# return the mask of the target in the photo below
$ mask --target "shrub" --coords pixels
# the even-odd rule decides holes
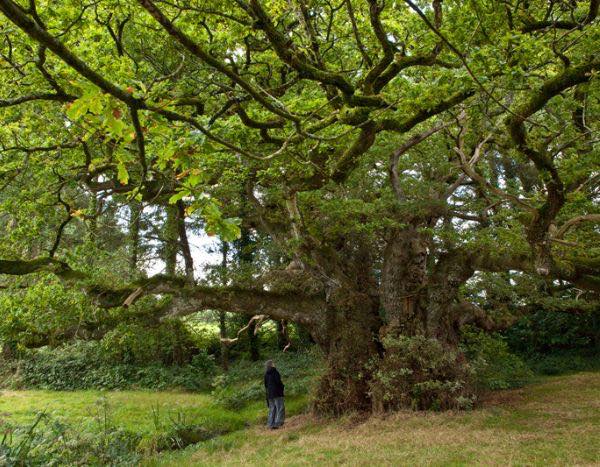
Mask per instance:
[[[504,333],[510,348],[524,355],[532,355],[543,354],[566,349],[585,349],[600,347],[600,314],[597,310],[578,313],[569,313],[545,310],[539,310],[520,319]]]
[[[438,341],[421,336],[410,337],[401,335],[397,337],[389,335],[383,339],[385,354],[384,358],[373,363],[374,369],[374,376],[370,383],[371,395],[375,408],[379,410],[393,410],[403,408],[409,408],[418,410],[431,409],[437,410],[471,408],[475,400],[475,395],[470,386],[471,370],[459,351],[447,348]]]
[[[12,289],[5,293],[0,293],[0,342],[5,350],[9,350],[14,353],[23,348],[31,346],[37,346],[45,344],[54,345],[64,340],[64,334],[70,329],[76,328],[85,321],[85,317],[95,315],[86,297],[81,291],[67,289],[64,284],[50,280],[43,280],[35,283],[23,289]]]
[[[209,355],[206,351],[202,350],[192,357],[191,366],[198,370],[203,374],[208,375],[215,375],[217,368],[215,362],[214,355]]]
[[[570,349],[557,351],[547,354],[540,354],[530,355],[527,359],[528,364],[535,373],[546,375],[556,375],[580,371],[596,371],[600,370],[600,350],[595,347],[590,349]]]
[[[18,377],[4,381],[18,387],[58,390],[151,388],[152,389],[182,388],[189,390],[202,390],[208,388],[216,369],[214,362],[211,357],[204,353],[195,356],[192,364],[176,366],[165,366],[158,364],[143,365],[123,364],[116,364],[108,360],[97,342],[76,341],[72,344],[53,349],[42,348],[25,352],[17,368]]]
[[[169,320],[152,327],[148,327],[142,323],[120,323],[100,340],[103,352],[108,359],[118,363],[137,364],[162,363],[167,365],[189,363],[196,347],[188,328],[179,320]]]
[[[477,386],[486,389],[505,389],[523,386],[532,379],[532,372],[520,357],[510,352],[509,346],[499,334],[489,334],[474,327],[466,326],[462,331],[462,338],[461,347],[468,359],[473,369]]]

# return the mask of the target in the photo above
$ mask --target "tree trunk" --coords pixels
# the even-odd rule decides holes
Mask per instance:
[[[250,359],[253,361],[257,361],[260,359],[259,342],[256,326],[254,320],[248,327],[247,333],[248,337],[248,347],[250,355]]]
[[[165,263],[165,272],[167,275],[174,276],[176,271],[177,256],[178,248],[178,227],[177,222],[178,214],[176,206],[170,205],[166,207],[166,219],[163,228],[163,259]]]
[[[277,345],[279,350],[284,350],[289,342],[287,327],[287,323],[281,320],[276,321],[277,337]]]
[[[295,324],[297,330],[299,345],[300,348],[307,348],[311,345],[315,343],[315,342],[310,333],[309,329],[305,326],[301,324]]]
[[[178,214],[177,219],[179,242],[181,252],[184,259],[185,272],[187,281],[191,284],[195,283],[193,258],[191,252],[187,235],[185,220],[185,207],[182,201],[180,199],[177,203]]]
[[[240,238],[234,241],[235,250],[235,254],[238,264],[242,270],[251,264],[254,259],[254,254],[256,246],[256,242],[252,237],[250,230],[246,227],[242,225]],[[252,361],[257,361],[260,359],[259,340],[256,329],[256,323],[253,321],[249,326],[247,330],[248,346],[248,352]],[[242,209],[242,216],[245,209]]]
[[[220,344],[220,349],[221,365],[224,371],[228,371],[229,365],[229,348],[225,343],[224,339],[227,338],[226,315],[225,311],[220,310],[219,313],[219,332],[221,341]],[[223,287],[227,285],[226,271],[227,267],[229,246],[227,242],[221,241],[221,248],[222,259],[221,264],[221,283]]]
[[[427,281],[427,250],[429,241],[426,235],[418,231],[414,226],[396,231],[388,243],[384,252],[384,261],[382,271],[380,294],[382,307],[388,322],[387,329],[398,334],[409,335],[421,334],[425,332],[426,316],[423,309],[422,293]]]
[[[142,211],[142,204],[136,201],[132,201],[130,205],[129,228],[129,272],[131,277],[136,277],[138,269],[139,253],[140,227]]]
[[[435,264],[427,264],[431,246],[428,236],[411,227],[396,232],[385,249],[380,292],[382,306],[387,320],[387,325],[382,331],[382,335],[405,336],[423,335],[427,337],[434,338],[445,344],[455,346],[458,341],[456,322],[459,317],[453,312],[459,302],[459,289],[475,272],[470,265],[467,257],[455,251],[440,253]]]
[[[344,289],[333,290],[329,295],[329,305],[325,321],[310,331],[326,356],[326,370],[321,378],[314,403],[314,408],[317,414],[328,414],[337,415],[344,412],[358,410],[371,410],[371,401],[369,391],[372,370],[379,356],[380,349],[377,343],[377,335],[382,323],[377,311],[378,305],[367,295]]]
[[[229,348],[225,344],[223,340],[227,338],[226,315],[225,311],[219,311],[219,333],[221,341],[220,348],[220,356],[221,364],[223,371],[227,372],[229,367]]]
[[[377,363],[372,393],[372,406],[375,411],[403,408],[458,408],[472,397],[469,373],[465,358],[458,349],[460,319],[463,312],[473,310],[460,301],[459,289],[473,273],[467,257],[455,251],[438,253],[436,262],[432,253],[433,244],[426,235],[413,226],[396,232],[387,245],[384,254],[380,292],[380,298],[387,322],[380,330],[379,336],[382,347],[382,357]]]
[[[88,216],[90,216],[88,222],[88,240],[92,243],[98,243],[98,213],[99,209],[98,208],[99,203],[96,193],[92,192],[88,201]]]
[[[460,318],[454,310],[461,310],[455,306],[460,302],[459,295],[459,288],[473,275],[474,271],[469,264],[467,258],[455,252],[441,254],[432,272],[427,289],[426,309],[427,335],[438,340],[444,344],[456,347],[460,338],[458,324]]]

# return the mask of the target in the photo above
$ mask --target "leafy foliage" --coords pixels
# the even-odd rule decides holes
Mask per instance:
[[[528,365],[535,373],[543,375],[554,375],[567,374],[582,371],[598,371],[600,368],[600,351],[593,347],[592,349],[560,350],[545,354],[533,354],[526,357]]]
[[[140,453],[135,451],[141,438],[137,434],[105,425],[99,432],[93,433],[78,430],[77,427],[69,426],[41,412],[30,425],[5,429],[4,434],[0,441],[0,462],[4,465],[10,466],[33,465],[112,465],[126,463],[137,463],[141,458]]]
[[[0,339],[11,352],[45,344],[55,346],[71,338],[102,338],[103,354],[124,369],[132,365],[188,363],[194,351],[181,329],[155,326],[157,318],[217,309],[247,315],[259,311],[272,318],[309,324],[320,345],[333,356],[328,363],[337,386],[352,385],[347,395],[363,408],[368,401],[364,379],[335,370],[335,358],[360,368],[383,347],[388,351],[375,380],[383,385],[378,397],[393,406],[456,407],[467,394],[467,369],[457,353],[441,350],[456,343],[461,325],[476,322],[492,327],[537,303],[551,302],[551,309],[567,309],[578,301],[597,308],[599,287],[597,140],[599,109],[597,1],[499,2],[495,0],[343,1],[334,6],[329,0],[290,3],[283,0],[172,2],[106,0],[21,3],[0,0],[1,66],[0,127],[0,223],[0,272],[11,275],[0,284]],[[253,234],[264,246],[251,255],[244,276],[225,270],[218,281],[198,284],[187,233],[200,232],[229,241]],[[153,317],[136,315],[124,307],[145,296],[164,304]],[[382,342],[388,319],[406,335],[397,342]],[[84,370],[75,356],[60,363],[73,375]],[[48,278],[48,273],[84,292],[71,294]],[[490,355],[506,350],[482,338],[478,342]],[[564,347],[551,325],[542,340]],[[267,278],[270,272],[289,287],[281,294]],[[121,384],[125,369],[101,384]],[[404,351],[421,352],[431,361],[404,355]],[[147,278],[149,269],[164,266],[164,273]]]
[[[53,280],[40,281],[23,290],[15,290],[13,294],[0,293],[0,342],[15,351],[46,344],[53,345],[59,344],[66,334],[94,315],[94,311],[85,296],[79,291],[67,288]]]
[[[105,335],[100,342],[103,353],[108,360],[116,363],[137,364],[161,363],[168,365],[189,363],[197,348],[192,336],[184,325],[179,320],[168,320],[157,326],[149,327],[143,323],[120,323]]]
[[[504,333],[511,348],[524,355],[550,353],[558,350],[592,348],[600,348],[600,314],[597,310],[585,311],[578,313],[568,313],[542,309],[522,317]]]
[[[203,352],[195,356],[191,364],[167,366],[161,363],[131,364],[117,362],[108,358],[101,346],[95,342],[75,342],[56,349],[43,348],[29,351],[18,362],[15,374],[4,383],[15,387],[34,388],[58,390],[146,388],[151,389],[183,388],[190,390],[201,390],[209,387],[215,370],[214,360]]]
[[[462,340],[461,347],[474,371],[476,381],[479,386],[486,389],[504,389],[520,387],[532,380],[533,374],[525,362],[518,355],[512,354],[505,340],[497,334],[489,334],[472,327],[466,327],[462,332]]]
[[[470,409],[477,399],[471,387],[472,381],[472,370],[459,352],[443,347],[439,341],[421,336],[410,337],[401,335],[397,337],[388,337],[384,338],[385,357],[376,369],[373,379],[370,383],[372,398],[378,410],[408,407],[418,410],[430,409],[441,410],[453,408],[460,409]]]

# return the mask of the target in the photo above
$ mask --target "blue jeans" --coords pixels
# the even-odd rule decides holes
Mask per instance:
[[[285,415],[284,397],[276,397],[278,398],[268,399],[268,409],[269,407],[267,425],[270,428],[276,428],[284,425]]]

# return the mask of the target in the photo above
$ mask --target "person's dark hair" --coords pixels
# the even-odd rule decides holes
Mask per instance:
[[[274,365],[273,360],[267,360],[265,363],[265,371],[268,371],[269,369],[274,367]]]

